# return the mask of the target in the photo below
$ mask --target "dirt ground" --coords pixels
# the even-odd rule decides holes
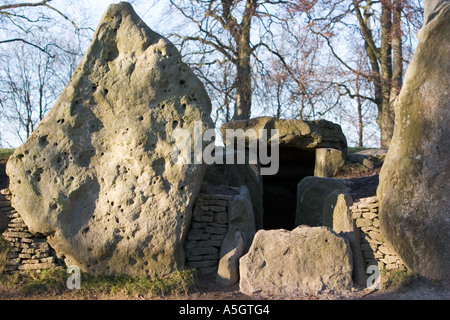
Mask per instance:
[[[198,285],[187,293],[175,294],[171,294],[160,296],[130,296],[122,294],[109,295],[105,294],[89,295],[81,294],[75,290],[71,291],[67,290],[59,294],[42,293],[30,294],[26,294],[19,292],[4,291],[0,289],[0,300],[152,300],[221,301],[228,300],[237,302],[247,300],[278,300],[286,300],[290,301],[295,300],[450,300],[450,283],[434,282],[424,279],[417,278],[403,284],[397,286],[379,290],[365,289],[353,289],[352,291],[338,294],[334,293],[321,293],[314,295],[268,295],[256,294],[249,296],[240,292],[238,284],[230,287],[226,287],[216,284],[212,276],[199,278]]]

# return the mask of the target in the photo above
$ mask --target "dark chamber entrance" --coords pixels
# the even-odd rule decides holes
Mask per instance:
[[[292,230],[295,226],[296,199],[297,195],[297,185],[303,178],[314,175],[315,157],[315,150],[302,150],[294,148],[280,146],[279,152],[280,154],[280,164],[278,174],[270,176],[268,175],[263,176],[263,197],[264,215],[263,219],[264,229],[282,229]]]

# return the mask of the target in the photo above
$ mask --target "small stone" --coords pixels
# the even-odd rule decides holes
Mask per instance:
[[[218,212],[214,217],[214,222],[224,224],[228,222],[228,216],[227,212]]]
[[[379,220],[377,217],[375,220],[374,218],[372,222],[374,227],[379,228],[380,225]]]
[[[203,247],[205,248],[199,247],[195,247],[197,248],[192,248],[190,249],[190,253],[195,256],[204,255],[212,255],[220,253],[218,252],[220,251],[216,248],[210,247]]]
[[[31,248],[32,249],[22,249],[22,253],[25,254],[33,254],[35,253],[35,249]]]
[[[219,249],[221,245],[221,241],[217,240],[207,240],[205,241],[198,241],[197,244],[198,247],[219,247]]]
[[[209,233],[204,233],[202,229],[194,229],[190,231],[188,236],[188,240],[205,240],[209,239],[210,235]]]
[[[369,220],[362,218],[360,218],[356,220],[356,226],[359,227],[367,227],[372,226],[372,222]]]
[[[369,220],[373,220],[374,218],[378,217],[378,215],[372,212],[364,212],[363,215],[364,218]]]
[[[39,262],[39,260],[37,259],[26,259],[22,261],[21,264],[38,264]]]
[[[354,209],[356,210],[352,210],[352,218],[356,220],[356,219],[361,218],[362,214],[362,211],[359,209]]]
[[[228,201],[224,200],[211,200],[207,201],[207,204],[210,205],[214,205],[221,206],[225,207],[228,206]]]
[[[205,232],[212,234],[225,234],[227,232],[227,228],[219,227],[209,226],[205,228]]]
[[[382,258],[382,261],[388,265],[389,264],[394,264],[400,259],[396,256],[390,255],[385,255],[383,260]]]
[[[375,196],[372,197],[364,198],[364,202],[369,203],[367,204],[377,203],[378,201],[377,197]]]
[[[226,208],[223,206],[212,205],[209,207],[211,211],[215,212],[219,212],[226,211]]]
[[[6,263],[6,265],[18,265],[20,263],[21,259],[19,258],[12,258],[14,259],[9,259]]]
[[[366,227],[361,227],[361,230],[367,234],[371,231],[378,231],[378,229],[373,226],[370,226]]]
[[[192,221],[199,222],[212,222],[214,220],[214,216],[212,215],[208,215],[204,214],[204,215],[192,217]]]
[[[55,261],[55,257],[53,256],[49,256],[51,257],[42,258],[41,261],[42,263],[46,263],[48,264],[56,262]]]
[[[206,227],[207,225],[207,223],[193,222],[191,222],[191,229],[202,229]]]
[[[358,208],[361,209],[369,209],[368,205],[365,203],[361,202],[359,203],[358,204]]]
[[[41,270],[50,269],[56,267],[56,264],[54,263],[37,263],[35,264],[23,264],[18,267],[19,270]]]
[[[373,240],[377,240],[383,242],[384,239],[383,238],[380,232],[376,231],[371,231],[370,230],[369,235]]]
[[[33,236],[31,233],[27,232],[10,232],[8,231],[4,233],[3,234],[4,237],[17,238],[29,238]]]
[[[3,271],[7,271],[5,272],[12,271],[16,271],[18,269],[18,265],[5,265],[3,269]]]

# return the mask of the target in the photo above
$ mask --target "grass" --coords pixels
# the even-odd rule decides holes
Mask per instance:
[[[7,255],[9,251],[9,247],[6,242],[3,238],[4,237],[0,236],[0,274],[2,273],[5,265],[7,261]]]
[[[5,162],[7,161],[10,156],[14,151],[14,149],[10,149],[0,148],[0,161]]]
[[[382,285],[384,289],[393,288],[398,288],[404,286],[408,284],[415,279],[415,275],[412,273],[408,271],[404,270],[395,270],[387,271],[386,269],[382,269],[384,270],[381,270],[381,279],[383,279],[383,281]]]
[[[174,273],[169,276],[162,278],[119,276],[99,276],[95,277],[82,273],[81,278],[81,289],[69,290],[66,285],[66,281],[70,275],[66,273],[66,268],[59,267],[39,272],[33,271],[6,273],[0,274],[0,296],[2,291],[7,292],[13,292],[17,295],[27,297],[38,297],[44,294],[53,297],[68,297],[78,299],[95,299],[99,297],[110,299],[136,298],[138,297],[151,298],[163,296],[167,294],[176,295],[186,294],[197,285],[197,278],[195,270],[189,269]]]

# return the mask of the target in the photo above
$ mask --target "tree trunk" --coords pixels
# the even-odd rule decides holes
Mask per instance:
[[[250,56],[239,57],[238,62],[236,66],[237,70],[237,75],[235,84],[236,90],[236,99],[233,120],[249,119],[251,114],[252,93],[251,82],[251,75]]]
[[[234,39],[237,47],[237,57],[236,70],[237,72],[235,85],[236,91],[236,99],[233,120],[249,119],[251,114],[252,94],[251,56],[252,50],[250,40],[251,21],[256,11],[257,4],[257,0],[247,0],[242,22],[239,27],[233,34]]]
[[[403,3],[403,0],[393,0],[393,6],[394,4],[393,13],[392,40],[393,58],[392,90],[391,91],[391,103],[399,94],[402,86],[403,80],[403,56],[402,39],[401,16]]]
[[[357,103],[358,119],[358,143],[358,147],[362,148],[363,146],[363,132],[364,128],[363,121],[362,102],[360,95],[359,77],[357,77],[356,82]]]
[[[380,128],[381,138],[380,145],[381,143],[381,148],[388,149],[393,133],[395,118],[394,111],[391,104],[392,72],[392,48],[391,44],[392,34],[392,19],[391,0],[382,0],[381,29],[380,63],[381,75],[381,79],[382,97],[381,104],[379,107],[377,122]]]

